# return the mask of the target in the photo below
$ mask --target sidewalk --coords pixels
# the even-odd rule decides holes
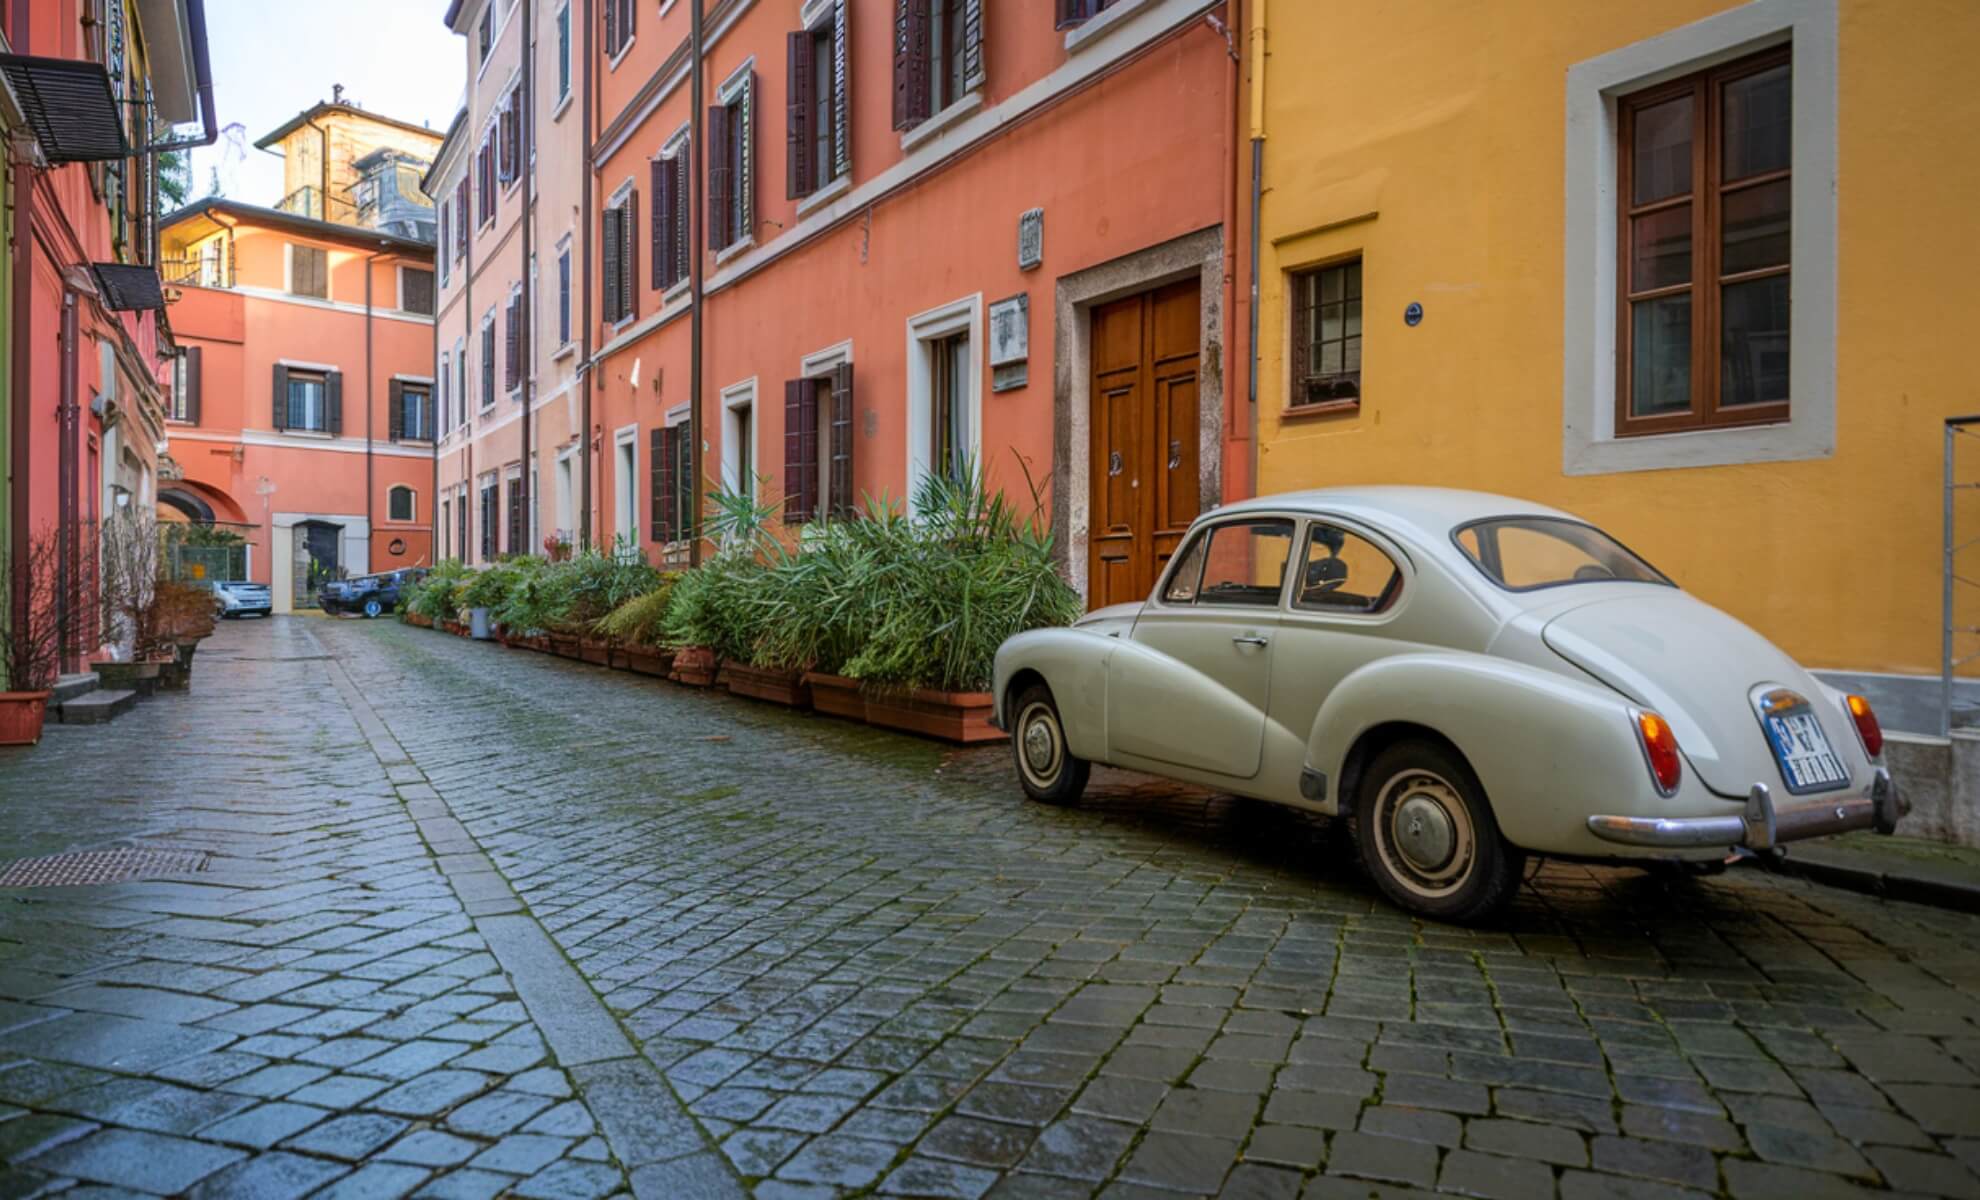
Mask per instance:
[[[1926,840],[1861,832],[1789,846],[1786,857],[1773,863],[1774,870],[1824,884],[1882,896],[1971,912],[1980,912],[1980,850]]]

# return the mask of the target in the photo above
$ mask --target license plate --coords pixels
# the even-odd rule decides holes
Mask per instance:
[[[1842,787],[1848,783],[1848,775],[1812,712],[1802,710],[1764,716],[1763,723],[1790,792],[1799,793]]]

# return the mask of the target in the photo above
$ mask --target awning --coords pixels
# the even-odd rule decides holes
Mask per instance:
[[[159,275],[155,267],[96,262],[91,268],[97,281],[99,293],[107,308],[115,311],[163,310],[165,304]]]
[[[17,97],[27,121],[50,164],[119,160],[131,155],[108,73],[101,64],[85,60],[19,55],[0,55],[0,69]]]

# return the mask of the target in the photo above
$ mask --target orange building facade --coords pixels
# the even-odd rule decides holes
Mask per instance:
[[[1251,455],[1241,362],[1243,323],[1233,270],[1238,70],[1225,4],[1188,0],[793,0],[705,3],[703,91],[691,89],[690,7],[601,0],[574,34],[578,104],[589,106],[587,229],[578,229],[571,342],[590,394],[541,408],[567,424],[538,434],[534,491],[547,529],[588,528],[592,540],[672,562],[687,556],[698,494],[748,491],[796,524],[835,518],[878,497],[905,506],[921,479],[978,464],[991,485],[1026,505],[1036,487],[1072,579],[1094,604],[1145,593],[1179,530],[1203,509],[1248,491]],[[695,257],[703,277],[699,439],[693,426]],[[473,562],[491,543],[473,534],[487,506],[475,502],[463,544]],[[560,277],[545,264],[544,320],[558,311]],[[468,439],[478,471],[497,466],[485,439]],[[463,3],[456,27],[474,30],[478,4]],[[568,140],[574,112],[539,137]],[[693,147],[695,107],[707,153]]]
[[[432,246],[426,241],[223,200],[206,200],[169,216],[162,231],[172,283],[170,317],[183,354],[165,423],[180,477],[160,493],[160,502],[190,519],[247,527],[249,578],[271,584],[277,612],[308,606],[323,579],[432,563]]]

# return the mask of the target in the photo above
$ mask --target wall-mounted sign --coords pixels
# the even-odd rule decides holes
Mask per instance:
[[[1034,208],[1021,214],[1018,239],[1018,264],[1021,270],[1032,270],[1042,265],[1043,208]]]
[[[1028,294],[1019,294],[991,303],[989,310],[989,358],[993,373],[992,386],[993,393],[1024,387],[1028,381]]]
[[[1424,314],[1423,306],[1417,302],[1411,302],[1405,309],[1404,318],[1406,325],[1413,327],[1417,325],[1422,321]]]
[[[406,551],[407,547],[406,542],[401,538],[395,538],[388,544],[388,552],[395,556],[403,555]]]

